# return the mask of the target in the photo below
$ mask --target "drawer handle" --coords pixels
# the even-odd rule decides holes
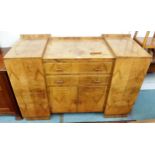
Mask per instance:
[[[99,80],[94,80],[91,82],[96,83],[101,83],[101,81]]]
[[[57,80],[56,83],[59,84],[63,84],[65,82],[62,80]]]
[[[56,71],[60,72],[64,70],[60,68],[58,68],[57,67]]]
[[[95,68],[94,71],[103,71],[99,68]]]
[[[90,52],[91,55],[95,55],[99,54],[99,55],[103,53],[101,52],[93,51],[95,52]]]

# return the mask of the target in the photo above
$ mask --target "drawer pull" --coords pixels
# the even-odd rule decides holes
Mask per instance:
[[[94,71],[103,71],[99,68],[95,68]]]
[[[101,83],[101,81],[99,80],[94,80],[91,82],[96,83]]]
[[[95,51],[97,52],[93,51],[95,52],[90,52],[91,55],[102,54],[102,52],[99,52]]]
[[[56,71],[60,72],[64,70],[60,68],[58,68],[57,67]]]
[[[62,80],[57,80],[56,83],[59,84],[63,84],[65,82]]]

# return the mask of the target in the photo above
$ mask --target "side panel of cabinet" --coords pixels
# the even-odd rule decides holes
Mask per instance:
[[[131,110],[134,103],[137,97],[139,92],[146,73],[150,64],[151,61],[150,58],[117,58],[116,60],[110,88],[106,106],[105,111],[105,115],[119,115],[128,114]]]
[[[57,86],[55,87],[49,87],[48,89],[49,103],[51,108],[51,112],[54,113],[59,113],[72,112],[76,112],[77,102],[77,88],[76,86],[64,87],[66,86],[60,87],[61,86]]]
[[[19,106],[23,117],[29,119],[46,119],[48,118],[50,114],[48,104],[44,75],[42,64],[42,60],[38,58],[34,58],[36,59],[5,59],[5,63],[10,80],[16,97]]]
[[[99,87],[94,87],[80,86],[79,89],[79,102],[77,107],[78,107],[77,111],[80,112],[103,112],[104,107],[105,103],[106,94],[107,86]]]

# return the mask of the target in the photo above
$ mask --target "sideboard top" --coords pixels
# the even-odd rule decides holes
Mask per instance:
[[[113,52],[114,52],[117,57],[151,57],[151,55],[147,52],[130,37],[126,35],[122,36],[124,35],[110,35],[104,36],[104,35],[102,36],[106,39],[105,40]]]
[[[17,42],[5,56],[4,59],[11,58],[42,58],[46,60],[47,59],[72,59],[95,58],[99,58],[112,59],[116,57],[146,57],[150,58],[151,56],[130,37],[130,35],[118,34],[114,35],[112,34],[104,35],[101,37],[51,37],[51,35],[44,35],[40,34],[42,35],[21,35],[21,39]]]
[[[45,49],[47,43],[47,39],[22,39],[18,41],[5,56],[4,58],[32,58],[30,57],[34,58],[37,58],[42,57],[44,49]]]
[[[114,56],[102,37],[52,37],[48,42],[48,44],[45,53],[43,57],[45,59],[63,59],[88,58],[114,58]]]

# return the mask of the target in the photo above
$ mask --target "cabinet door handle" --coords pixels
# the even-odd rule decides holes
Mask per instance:
[[[65,82],[62,80],[57,80],[56,83],[59,84],[63,84]]]

